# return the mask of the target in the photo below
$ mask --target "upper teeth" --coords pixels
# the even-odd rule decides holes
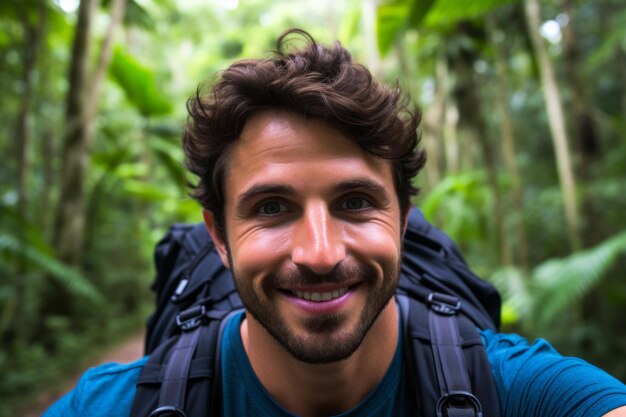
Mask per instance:
[[[293,294],[300,298],[311,301],[328,301],[339,297],[343,295],[348,291],[347,287],[333,291],[327,292],[310,292],[296,291],[292,291]]]

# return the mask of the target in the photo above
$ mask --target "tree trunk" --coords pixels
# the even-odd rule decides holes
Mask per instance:
[[[85,214],[85,180],[88,170],[90,149],[94,134],[94,126],[102,83],[110,62],[114,35],[115,31],[121,22],[126,8],[127,0],[114,0],[111,6],[111,19],[103,42],[95,72],[87,84],[91,22],[97,5],[97,0],[82,0],[79,9],[79,19],[77,25],[70,74],[70,90],[68,94],[68,103],[66,117],[66,134],[63,152],[64,167],[61,180],[62,186],[55,228],[54,241],[60,259],[72,265],[79,266],[83,247]]]
[[[31,170],[31,160],[30,156],[31,136],[32,99],[34,87],[34,77],[37,66],[37,62],[45,32],[47,13],[47,6],[45,1],[39,0],[37,4],[37,11],[35,21],[31,21],[30,11],[27,7],[20,10],[25,35],[23,53],[23,74],[22,83],[23,87],[19,112],[17,119],[15,139],[18,145],[18,209],[25,222],[29,222],[29,174]],[[33,284],[28,278],[28,264],[22,257],[17,266],[17,275],[19,279],[15,280],[16,293],[14,299],[9,305],[14,304],[12,325],[14,334],[14,342],[18,347],[28,340],[31,329],[26,324],[28,317],[27,306],[31,301],[30,295]],[[26,245],[26,240],[24,227],[19,227],[17,237]]]
[[[37,204],[40,209],[37,211],[36,222],[42,235],[46,241],[50,242],[52,238],[52,229],[55,213],[50,207],[55,207],[52,198],[56,184],[54,180],[56,171],[54,165],[54,163],[57,158],[56,140],[58,133],[53,124],[48,118],[41,118],[38,122],[42,127],[39,138],[41,145],[38,149],[38,157],[42,164],[41,175],[41,190],[37,197]],[[53,87],[51,68],[51,53],[45,48],[39,59],[39,94],[43,97],[53,96]]]
[[[20,9],[21,17],[25,35],[23,53],[23,63],[22,92],[15,132],[15,140],[18,146],[18,208],[21,215],[28,220],[28,176],[31,169],[30,164],[30,147],[31,140],[30,121],[32,110],[32,97],[34,85],[34,76],[37,64],[37,60],[44,34],[47,8],[45,2],[41,0],[38,3],[38,20],[31,23],[28,8]]]
[[[461,152],[458,133],[459,111],[456,102],[453,100],[449,100],[445,108],[443,136],[445,145],[446,163],[446,171],[450,173],[459,173],[461,165],[461,160],[460,156]]]
[[[375,78],[382,79],[382,66],[380,56],[378,50],[376,38],[376,11],[378,0],[364,0],[362,3],[362,16],[364,40],[366,48],[366,62],[367,66]]]
[[[43,208],[39,217],[39,225],[46,239],[50,239],[50,228],[52,220],[52,213],[45,209],[52,206],[52,199],[51,197],[54,184],[55,172],[52,161],[56,154],[55,141],[55,137],[51,131],[43,132],[42,140],[43,140],[41,152],[43,164],[42,171],[42,189],[40,197],[39,206]]]
[[[440,153],[441,153],[444,121],[444,116],[446,105],[446,95],[445,68],[446,64],[443,54],[439,53],[437,58],[436,69],[436,73],[435,94],[433,102],[429,105],[424,115],[422,128],[423,132],[423,145],[427,154],[428,162],[425,166],[426,178],[427,184],[429,189],[433,189],[440,181],[442,176],[442,171]]]
[[[510,84],[504,53],[501,43],[496,38],[496,26],[492,15],[486,17],[486,24],[494,51],[496,74],[496,99],[497,109],[500,113],[501,120],[502,152],[506,169],[511,180],[514,222],[517,240],[517,256],[512,257],[513,262],[517,262],[522,269],[527,270],[528,264],[527,244],[526,231],[523,213],[523,192],[522,181],[515,156],[516,152],[510,112],[508,102],[507,92]],[[512,239],[507,239],[510,245]]]
[[[94,122],[100,98],[101,87],[108,69],[112,54],[113,38],[118,26],[121,24],[127,4],[127,0],[113,0],[111,7],[111,15],[109,25],[102,44],[96,70],[91,79],[91,88],[88,93],[87,102],[86,120],[89,122]],[[89,128],[89,137],[93,137],[93,123]]]
[[[476,80],[473,68],[474,57],[473,51],[464,50],[452,57],[454,64],[454,69],[458,78],[455,93],[459,109],[461,123],[465,125],[478,143],[487,178],[487,183],[493,194],[493,213],[495,233],[495,239],[489,239],[492,253],[498,254],[499,261],[503,264],[510,264],[510,252],[504,229],[504,216],[500,188],[498,182],[498,174],[496,156],[484,121],[481,98],[476,87],[481,84]],[[458,32],[460,36],[469,36],[464,25],[460,23]]]
[[[578,71],[582,66],[578,41],[573,27],[575,22],[573,6],[571,0],[566,0],[564,4],[564,9],[569,18],[569,22],[563,29],[563,43],[567,77],[572,94],[573,124],[573,131],[579,157],[579,171],[580,180],[584,183],[592,181],[590,167],[600,154],[600,142],[597,136],[594,120],[592,116],[593,110],[590,106],[591,101],[587,97],[584,86]],[[598,235],[598,231],[593,225],[593,204],[589,197],[584,196],[582,205],[585,221],[581,228],[583,239],[582,246],[592,246],[600,242],[604,236]]]
[[[537,0],[524,0],[525,12],[529,34],[539,66],[542,88],[549,118],[549,125],[555,150],[557,166],[565,211],[570,248],[575,251],[581,247],[580,217],[576,195],[576,184],[573,171],[565,124],[564,114],[559,96],[559,88],[555,76],[553,67],[548,55],[545,45],[538,32],[541,22],[539,4]]]
[[[88,121],[86,119],[86,94],[88,71],[88,64],[90,53],[90,38],[92,21],[97,5],[97,0],[81,0],[78,12],[78,19],[75,32],[69,76],[69,89],[67,97],[65,136],[62,152],[62,159],[64,163],[61,176],[61,186],[53,239],[53,243],[61,260],[71,265],[76,265],[80,264],[84,223],[84,185],[89,155]]]
[[[626,53],[621,49],[616,49],[614,53],[615,56],[614,61],[617,62],[619,73],[620,78],[623,84],[621,85],[626,86]],[[621,104],[622,108],[622,117],[626,120],[626,91],[622,95],[622,100]]]

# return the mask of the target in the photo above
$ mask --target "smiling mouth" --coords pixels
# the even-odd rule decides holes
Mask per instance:
[[[309,301],[320,302],[324,302],[332,300],[340,297],[347,293],[350,287],[345,287],[334,291],[324,292],[316,292],[294,291],[290,291],[292,295],[305,300]]]

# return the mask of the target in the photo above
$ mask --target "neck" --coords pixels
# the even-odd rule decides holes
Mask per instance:
[[[390,365],[396,351],[398,340],[398,314],[393,297],[383,310],[355,352],[345,360],[329,364],[310,364],[295,360],[252,316],[247,315],[241,326],[241,334],[246,352],[255,373],[267,391],[282,407],[302,417],[312,417],[339,414],[349,410],[361,402],[376,386],[382,379]]]

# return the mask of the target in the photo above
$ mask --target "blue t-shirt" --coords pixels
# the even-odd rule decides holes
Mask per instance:
[[[275,402],[256,376],[245,352],[239,328],[243,317],[241,313],[228,322],[222,347],[222,368],[224,417],[256,416],[263,415],[281,417],[293,417],[294,415]],[[335,417],[396,417],[403,416],[404,394],[405,390],[400,389],[403,378],[402,355],[402,343],[399,343],[390,366],[383,378],[369,395],[358,405],[352,409]]]
[[[492,369],[500,401],[503,417],[599,417],[615,408],[626,405],[626,385],[599,369],[580,359],[560,356],[546,340],[540,339],[531,345],[521,336],[482,331],[481,334]],[[129,416],[139,376],[147,358],[129,364],[108,364],[90,370],[84,374],[75,388],[50,408],[42,417],[122,417]],[[292,416],[271,398],[255,376],[245,353],[239,330],[242,315],[235,315],[227,325],[222,347],[225,417],[269,415],[278,416]],[[395,408],[396,404],[401,407],[404,403],[402,396],[402,354],[398,348],[389,370],[377,387],[354,409],[340,416],[401,416],[403,411]]]

